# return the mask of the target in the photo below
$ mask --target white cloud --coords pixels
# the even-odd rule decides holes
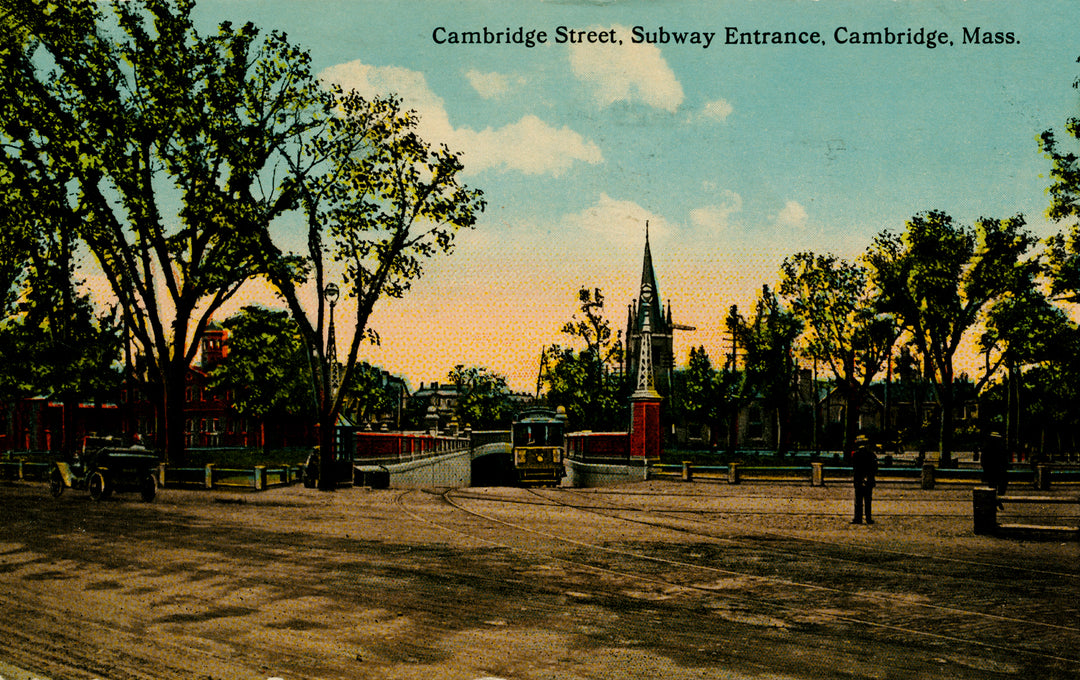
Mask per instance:
[[[719,99],[705,104],[700,115],[705,118],[721,122],[725,121],[730,114],[734,111],[733,107],[726,99]]]
[[[781,226],[803,228],[806,224],[808,219],[808,215],[804,207],[796,201],[788,201],[777,216],[777,224]]]
[[[682,103],[684,96],[682,86],[656,46],[648,44],[603,46],[584,44],[574,44],[568,50],[572,71],[576,77],[590,87],[595,98],[602,107],[621,101],[643,103],[651,107],[674,113]],[[616,33],[628,34],[630,30],[622,26],[614,26]]]
[[[633,201],[618,201],[602,192],[597,202],[583,211],[566,215],[562,221],[569,227],[592,232],[603,236],[615,242],[635,241],[643,236],[646,223],[648,221],[650,237],[657,241],[662,241],[675,231],[672,225],[661,217],[647,210]]]
[[[732,215],[741,211],[743,203],[741,196],[733,191],[724,191],[721,196],[721,202],[691,210],[690,215],[691,222],[695,225],[713,232],[724,232],[730,227]]]
[[[430,89],[422,73],[399,67],[376,67],[355,61],[326,69],[319,76],[325,80],[337,83],[347,90],[354,90],[366,97],[395,93],[401,97],[408,108],[414,109],[420,114],[419,133],[426,141],[445,143],[451,148],[462,152],[466,171],[474,173],[493,168],[518,171],[527,174],[550,174],[557,177],[578,161],[596,164],[604,161],[599,146],[567,127],[556,129],[532,114],[525,116],[515,123],[497,129],[487,128],[479,132],[467,127],[456,128],[451,124],[443,100]]]
[[[528,175],[549,173],[557,177],[570,168],[576,160],[596,164],[604,161],[599,147],[567,127],[556,129],[533,115],[527,115],[516,123],[494,130],[489,128],[479,132],[463,129],[456,131],[455,138],[460,148],[465,149],[465,165],[474,171],[495,167],[516,170]]]
[[[520,76],[505,75],[495,72],[484,73],[475,69],[471,69],[464,74],[471,85],[484,99],[493,99],[501,97],[510,92],[512,88],[523,85],[526,80]]]

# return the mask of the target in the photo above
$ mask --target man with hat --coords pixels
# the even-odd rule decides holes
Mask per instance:
[[[853,524],[862,524],[864,517],[867,524],[873,524],[871,507],[872,503],[872,490],[875,484],[875,478],[877,470],[877,460],[874,449],[866,435],[858,435],[855,441],[855,448],[852,459],[855,496],[855,503]]]

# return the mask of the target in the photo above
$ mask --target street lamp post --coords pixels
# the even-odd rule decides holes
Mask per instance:
[[[337,355],[334,318],[334,308],[341,292],[335,283],[330,283],[324,287],[324,298],[329,304],[329,318],[327,344],[327,360],[329,364],[330,390],[329,399],[334,400],[340,387],[341,378]]]
[[[340,383],[337,355],[333,311],[340,294],[338,286],[332,282],[323,287],[322,298],[329,303],[329,318],[327,338],[326,356],[329,372],[329,393],[325,395],[323,409],[331,409],[337,394]],[[320,431],[320,438],[319,473],[318,488],[325,491],[333,490],[336,484],[335,455],[333,443],[336,439],[332,432]],[[321,423],[332,430],[334,422]]]

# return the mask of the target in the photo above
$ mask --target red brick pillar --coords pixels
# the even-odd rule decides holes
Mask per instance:
[[[651,397],[636,397],[631,397],[630,457],[631,461],[656,461],[660,458],[662,442],[662,435],[660,425],[660,399]]]

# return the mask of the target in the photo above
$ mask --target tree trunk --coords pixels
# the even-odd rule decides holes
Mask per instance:
[[[950,378],[942,381],[940,392],[940,405],[941,409],[939,447],[941,465],[951,464],[954,432],[954,392],[952,380]]]
[[[843,456],[846,461],[850,459],[850,455],[854,450],[854,443],[858,432],[859,416],[861,409],[861,397],[859,389],[849,384],[846,387],[845,401],[846,405],[844,414],[845,418],[843,434]]]
[[[163,399],[162,410],[164,414],[164,429],[163,433],[164,457],[166,463],[173,466],[181,465],[186,462],[185,429],[186,366],[175,363],[167,365],[162,392]]]
[[[320,417],[318,437],[320,450],[319,459],[319,466],[318,489],[324,491],[333,491],[337,485],[337,468],[335,450],[334,424],[333,419],[329,414],[323,413]]]
[[[141,382],[137,383],[139,389],[143,390],[144,399],[152,406],[151,415],[154,417],[152,439],[146,444],[163,453],[165,445],[164,435],[166,428],[165,410],[164,406],[165,400],[163,386],[158,382]],[[133,418],[134,422],[138,422],[138,410],[136,406]]]
[[[1009,366],[1007,413],[1006,420],[1006,440],[1009,451],[1015,453],[1021,449],[1020,417],[1020,391],[1021,385],[1020,370],[1014,361]]]
[[[790,433],[789,420],[790,422],[789,409],[782,407],[776,410],[777,432],[777,456],[782,457],[787,453],[790,447]]]
[[[727,422],[727,452],[733,454],[738,446],[739,408],[737,405],[729,411]]]

